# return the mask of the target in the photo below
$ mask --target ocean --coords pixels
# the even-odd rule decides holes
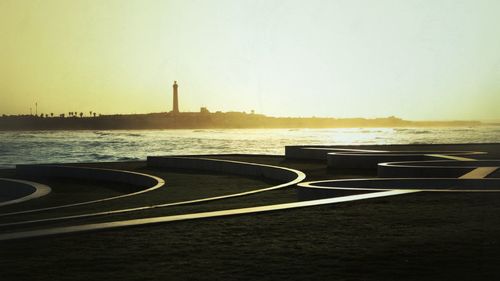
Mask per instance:
[[[38,163],[54,163],[143,160],[149,155],[211,154],[218,153],[283,154],[285,145],[330,145],[366,144],[469,143],[485,143],[500,142],[500,126],[480,126],[482,127],[424,128],[351,128],[323,129],[221,129],[193,130],[133,130],[99,131],[8,131],[0,132],[0,168],[10,168],[17,164]]]

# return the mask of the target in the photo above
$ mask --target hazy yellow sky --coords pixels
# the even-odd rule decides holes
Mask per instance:
[[[325,1],[219,0],[139,1],[116,0],[0,0],[0,114],[28,113],[37,101],[39,113],[85,112],[122,113],[162,112],[171,110],[171,87],[173,80],[179,80],[180,110],[197,112],[202,105],[213,111],[250,111],[279,116],[298,116],[371,117],[395,115],[408,119],[500,119],[500,1],[496,0],[429,0]]]

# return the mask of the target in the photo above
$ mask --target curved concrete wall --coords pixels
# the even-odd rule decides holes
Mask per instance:
[[[246,176],[262,177],[279,181],[294,181],[298,179],[302,180],[305,176],[302,172],[295,170],[282,167],[260,164],[218,159],[206,158],[155,156],[151,156],[147,158],[148,167],[188,169],[209,171],[213,172],[228,173]]]
[[[466,161],[438,160],[437,161],[401,162],[378,163],[378,176],[387,178],[394,177],[458,177],[475,169],[481,167],[500,167],[500,160],[488,160]]]
[[[329,168],[348,169],[376,169],[378,164],[383,162],[400,161],[423,161],[436,159],[436,157],[456,159],[465,157],[475,156],[486,154],[485,152],[467,151],[444,151],[435,149],[429,150],[399,150],[391,151],[354,148],[350,148],[331,146],[326,147],[322,146],[315,147],[311,146],[287,146],[285,149],[287,159],[327,160],[327,165]]]
[[[298,191],[299,200],[311,200],[338,196],[337,194],[339,190],[361,191],[375,191],[406,190],[416,192],[424,191],[431,192],[500,192],[500,179],[476,179],[442,178],[392,178],[390,179],[360,179],[338,180],[330,180],[300,183]]]
[[[34,182],[19,180],[12,179],[0,178],[0,198],[4,198],[4,201],[0,201],[0,207],[3,206],[22,202],[41,197],[49,194],[51,190],[48,186]]]
[[[378,164],[377,163],[397,160],[402,161],[419,160],[423,160],[432,159],[432,158],[423,154],[419,155],[411,154],[406,155],[402,154],[394,155],[395,154],[375,153],[366,154],[350,153],[331,153],[327,155],[327,165],[329,168],[352,169],[376,169]]]
[[[384,151],[373,150],[361,149],[349,148],[333,146],[285,146],[285,158],[289,159],[310,160],[327,160],[327,154],[335,152],[342,153],[371,153],[386,152]]]
[[[285,158],[287,159],[310,160],[326,160],[326,154],[330,151],[327,149],[322,149],[315,147],[305,147],[289,146],[285,146]]]
[[[500,143],[491,143],[481,144],[476,144],[398,144],[376,145],[293,145],[285,147],[285,157],[288,159],[321,160],[326,159],[326,153],[335,151],[340,152],[341,149],[346,150],[365,150],[366,152],[373,151],[387,151],[385,150],[395,151],[424,150],[429,151],[434,150],[434,152],[455,150],[458,151],[479,151],[486,152],[488,155],[476,155],[478,159],[492,158],[493,159],[500,159]]]
[[[484,152],[464,151],[444,151],[440,152],[436,151],[399,151],[381,152],[383,151],[375,153],[340,153],[336,152],[327,154],[327,162],[329,168],[352,169],[377,169],[378,163],[398,161],[422,161],[446,158],[451,158],[455,159],[459,158],[463,160],[470,160],[472,159],[462,157],[467,155],[467,157],[485,154]]]
[[[500,192],[500,179],[482,179],[498,167],[481,167],[462,176],[458,179],[368,179],[346,180],[331,180],[299,184],[299,198],[306,199],[311,195],[326,199],[261,206],[238,209],[233,209],[199,213],[182,214],[173,216],[151,217],[141,219],[117,221],[102,223],[88,224],[21,232],[8,233],[0,236],[0,240],[16,239],[49,235],[116,228],[193,219],[217,217],[280,210],[346,202],[405,194],[423,191],[450,192]],[[306,176],[299,171],[280,167],[226,160],[186,157],[148,157],[148,164],[153,167],[196,169],[252,176],[261,176],[278,180],[294,179],[286,183],[269,188],[242,193],[183,202],[169,203],[161,205],[137,207],[141,210],[175,205],[227,198],[265,191],[291,185],[300,181]],[[366,191],[361,194],[335,197],[337,189],[359,191]],[[110,214],[132,211],[132,209],[107,212]],[[86,214],[82,216],[93,216],[94,214]],[[459,190],[452,190],[458,186]],[[275,169],[281,169],[286,171],[279,171]],[[433,151],[434,154],[441,151]]]
[[[148,162],[149,166],[163,168],[188,169],[194,169],[236,174],[250,176],[257,176],[271,179],[281,181],[282,183],[268,187],[251,190],[243,192],[189,200],[152,205],[142,206],[131,208],[111,210],[100,212],[50,218],[35,220],[20,221],[11,223],[0,224],[0,227],[10,227],[16,225],[23,225],[35,223],[60,221],[92,217],[115,214],[120,214],[151,209],[155,209],[183,205],[201,203],[243,196],[269,191],[292,186],[300,182],[305,178],[305,174],[297,170],[282,167],[253,163],[227,160],[204,158],[182,157],[149,157]],[[61,206],[64,207],[86,204],[89,202]],[[62,208],[60,206],[55,208]]]
[[[137,191],[116,196],[81,202],[74,203],[27,210],[1,214],[0,216],[7,216],[39,212],[97,203],[133,196],[152,191],[165,185],[165,181],[161,178],[146,174],[128,171],[96,168],[69,166],[48,165],[16,165],[16,172],[20,175],[28,176],[49,177],[69,178],[73,179],[92,180],[112,182],[136,185],[140,187]]]
[[[158,179],[144,174],[127,171],[108,169],[104,169],[83,167],[52,165],[16,165],[16,173],[21,176],[50,177],[66,178],[101,181],[112,182],[134,185],[141,187],[150,187],[158,184]]]
[[[4,198],[6,200],[5,201],[14,199],[26,196],[36,191],[36,188],[30,185],[25,184],[23,183],[10,181],[8,180],[0,179],[0,198]]]

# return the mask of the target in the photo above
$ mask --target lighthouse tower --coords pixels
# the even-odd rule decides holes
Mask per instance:
[[[179,113],[178,98],[178,86],[177,81],[174,81],[173,88],[173,106],[172,113]]]

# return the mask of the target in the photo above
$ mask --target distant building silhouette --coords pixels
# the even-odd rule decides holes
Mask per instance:
[[[178,86],[177,81],[174,81],[173,88],[173,108],[172,112],[175,113],[179,113],[178,98]]]

